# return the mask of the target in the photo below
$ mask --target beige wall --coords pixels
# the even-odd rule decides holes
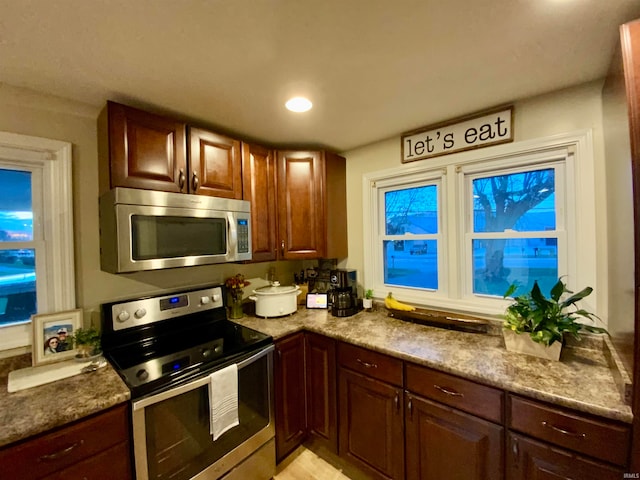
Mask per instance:
[[[633,320],[633,254],[632,233],[629,228],[617,232],[608,228],[607,213],[607,204],[612,204],[608,209],[619,213],[617,224],[634,224],[631,215],[631,177],[617,178],[608,191],[616,191],[608,196],[602,128],[602,82],[593,82],[584,85],[521,101],[515,102],[514,125],[515,142],[551,136],[590,128],[593,132],[596,187],[594,194],[596,198],[597,245],[598,256],[597,261],[598,282],[594,287],[602,315],[606,319],[611,304],[601,292],[608,292],[615,300],[615,315]],[[347,266],[358,270],[360,279],[366,263],[363,253],[364,238],[362,217],[363,207],[362,175],[366,173],[401,166],[400,133],[393,137],[374,144],[343,153],[347,159],[347,181],[349,255]],[[618,267],[614,278],[609,278],[609,261],[615,261]]]
[[[300,262],[279,262],[272,264],[211,266],[123,275],[115,275],[102,272],[99,265],[98,188],[96,124],[99,108],[76,103],[0,84],[0,130],[66,141],[73,143],[73,178],[77,304],[88,312],[96,312],[101,303],[160,291],[167,288],[197,285],[219,281],[240,271],[248,277],[264,277],[269,267],[275,265],[280,281],[291,282],[293,272],[301,268]],[[602,298],[597,299],[606,316],[614,312],[617,318],[633,318],[633,262],[628,260],[633,256],[630,177],[620,173],[606,172],[602,131],[601,81],[515,103],[514,129],[516,142],[584,129],[593,129],[595,165],[598,237],[598,282],[596,292],[609,291],[609,304]],[[340,265],[358,269],[360,277],[366,261],[363,257],[362,198],[362,175],[367,172],[400,166],[400,133],[392,138],[344,153],[347,158],[347,187],[349,258]],[[615,221],[608,222],[607,212],[616,212]],[[615,271],[609,274],[609,267],[616,265]]]
[[[73,173],[73,187],[76,293],[77,306],[85,310],[85,322],[98,321],[99,305],[108,301],[145,295],[170,288],[222,282],[227,277],[240,272],[248,278],[258,277],[265,278],[269,267],[275,267],[277,277],[284,283],[293,283],[293,272],[301,268],[300,262],[279,262],[250,265],[227,264],[121,275],[111,274],[101,271],[99,256],[98,177],[97,133],[96,124],[100,109],[6,85],[0,83],[0,131],[4,131],[59,140],[73,143],[72,167]]]

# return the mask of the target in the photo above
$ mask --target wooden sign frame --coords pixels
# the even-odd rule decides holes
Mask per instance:
[[[513,125],[514,117],[513,104],[490,109],[425,127],[405,133],[401,136],[401,162],[406,163],[436,157],[448,154],[505,143],[513,142],[514,138]]]

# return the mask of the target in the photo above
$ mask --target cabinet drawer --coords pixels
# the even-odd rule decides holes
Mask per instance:
[[[530,400],[510,395],[509,418],[509,428],[560,446],[619,465],[627,465],[630,439],[630,430],[628,426],[594,418],[569,410],[553,407]]]
[[[489,387],[445,373],[412,364],[406,363],[406,389],[425,397],[497,423],[502,423],[503,415],[504,393],[500,390]]]
[[[129,442],[119,444],[113,447],[87,459],[79,462],[63,470],[46,477],[44,480],[66,480],[71,479],[94,480],[128,480],[132,479],[132,472],[130,459]]]
[[[73,465],[117,444],[128,441],[128,419],[126,407],[121,406],[99,415],[87,419],[53,432],[0,451],[0,465],[3,465],[3,474],[9,478],[30,479],[43,477]]]
[[[338,359],[340,366],[397,386],[402,386],[403,382],[402,361],[370,350],[343,343],[340,343],[338,347]]]

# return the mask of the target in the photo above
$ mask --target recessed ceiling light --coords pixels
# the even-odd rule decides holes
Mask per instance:
[[[293,112],[306,112],[312,108],[312,102],[306,98],[302,97],[294,97],[287,101],[285,105],[287,109]]]

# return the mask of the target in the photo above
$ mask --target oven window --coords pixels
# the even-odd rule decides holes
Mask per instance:
[[[269,406],[268,357],[266,355],[238,371],[239,407],[239,425],[227,431],[214,442],[210,430],[208,385],[204,386],[145,408],[148,478],[156,479],[186,480],[201,472],[270,424],[269,423]]]
[[[132,256],[134,260],[143,260],[210,255],[223,255],[227,253],[226,237],[227,221],[223,218],[211,218],[172,216],[156,216],[135,215],[131,216],[132,229]]]

